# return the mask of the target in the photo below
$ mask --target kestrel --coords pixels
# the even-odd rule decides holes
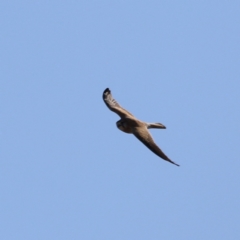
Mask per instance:
[[[108,108],[112,111],[119,115],[121,119],[120,120],[116,122],[117,128],[126,133],[133,134],[147,147],[154,153],[163,159],[175,165],[179,166],[178,164],[170,160],[155,143],[148,129],[153,128],[166,129],[166,128],[163,124],[159,123],[147,123],[139,120],[126,110],[122,108],[112,96],[110,91],[109,88],[106,88],[103,93],[103,99]]]

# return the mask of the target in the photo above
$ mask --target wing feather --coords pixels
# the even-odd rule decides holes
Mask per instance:
[[[179,166],[179,165],[168,158],[158,146],[157,146],[148,130],[147,129],[146,127],[136,127],[134,128],[133,129],[133,134],[148,148],[154,153],[161,158],[175,165]]]
[[[111,92],[109,88],[106,88],[103,93],[103,99],[105,103],[109,109],[117,114],[121,117],[133,116],[132,114],[120,106],[116,100],[112,97]]]

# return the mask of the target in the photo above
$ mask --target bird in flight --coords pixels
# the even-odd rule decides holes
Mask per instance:
[[[106,88],[103,93],[103,99],[108,108],[112,111],[119,115],[121,119],[120,120],[116,122],[117,128],[126,133],[133,134],[148,148],[154,153],[161,158],[177,166],[179,166],[179,165],[168,158],[156,144],[153,139],[148,129],[153,128],[162,129],[166,129],[166,128],[163,124],[159,123],[147,123],[139,120],[126,110],[122,108],[112,96],[109,88]]]

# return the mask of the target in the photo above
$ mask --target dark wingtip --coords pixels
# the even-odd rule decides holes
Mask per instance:
[[[180,167],[180,165],[176,163],[169,159],[168,160],[169,162],[179,167]]]
[[[110,89],[108,88],[106,88],[103,93],[103,94],[108,93],[110,93]]]
[[[180,165],[174,162],[172,162],[173,164],[179,167],[180,167]]]
[[[102,99],[106,99],[106,98],[111,92],[109,88],[106,88],[103,93],[102,97],[104,98]]]

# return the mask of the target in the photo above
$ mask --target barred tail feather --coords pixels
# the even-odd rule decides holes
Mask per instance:
[[[164,124],[158,123],[148,123],[147,126],[148,129],[153,128],[162,129],[166,129],[166,126],[162,125]]]

